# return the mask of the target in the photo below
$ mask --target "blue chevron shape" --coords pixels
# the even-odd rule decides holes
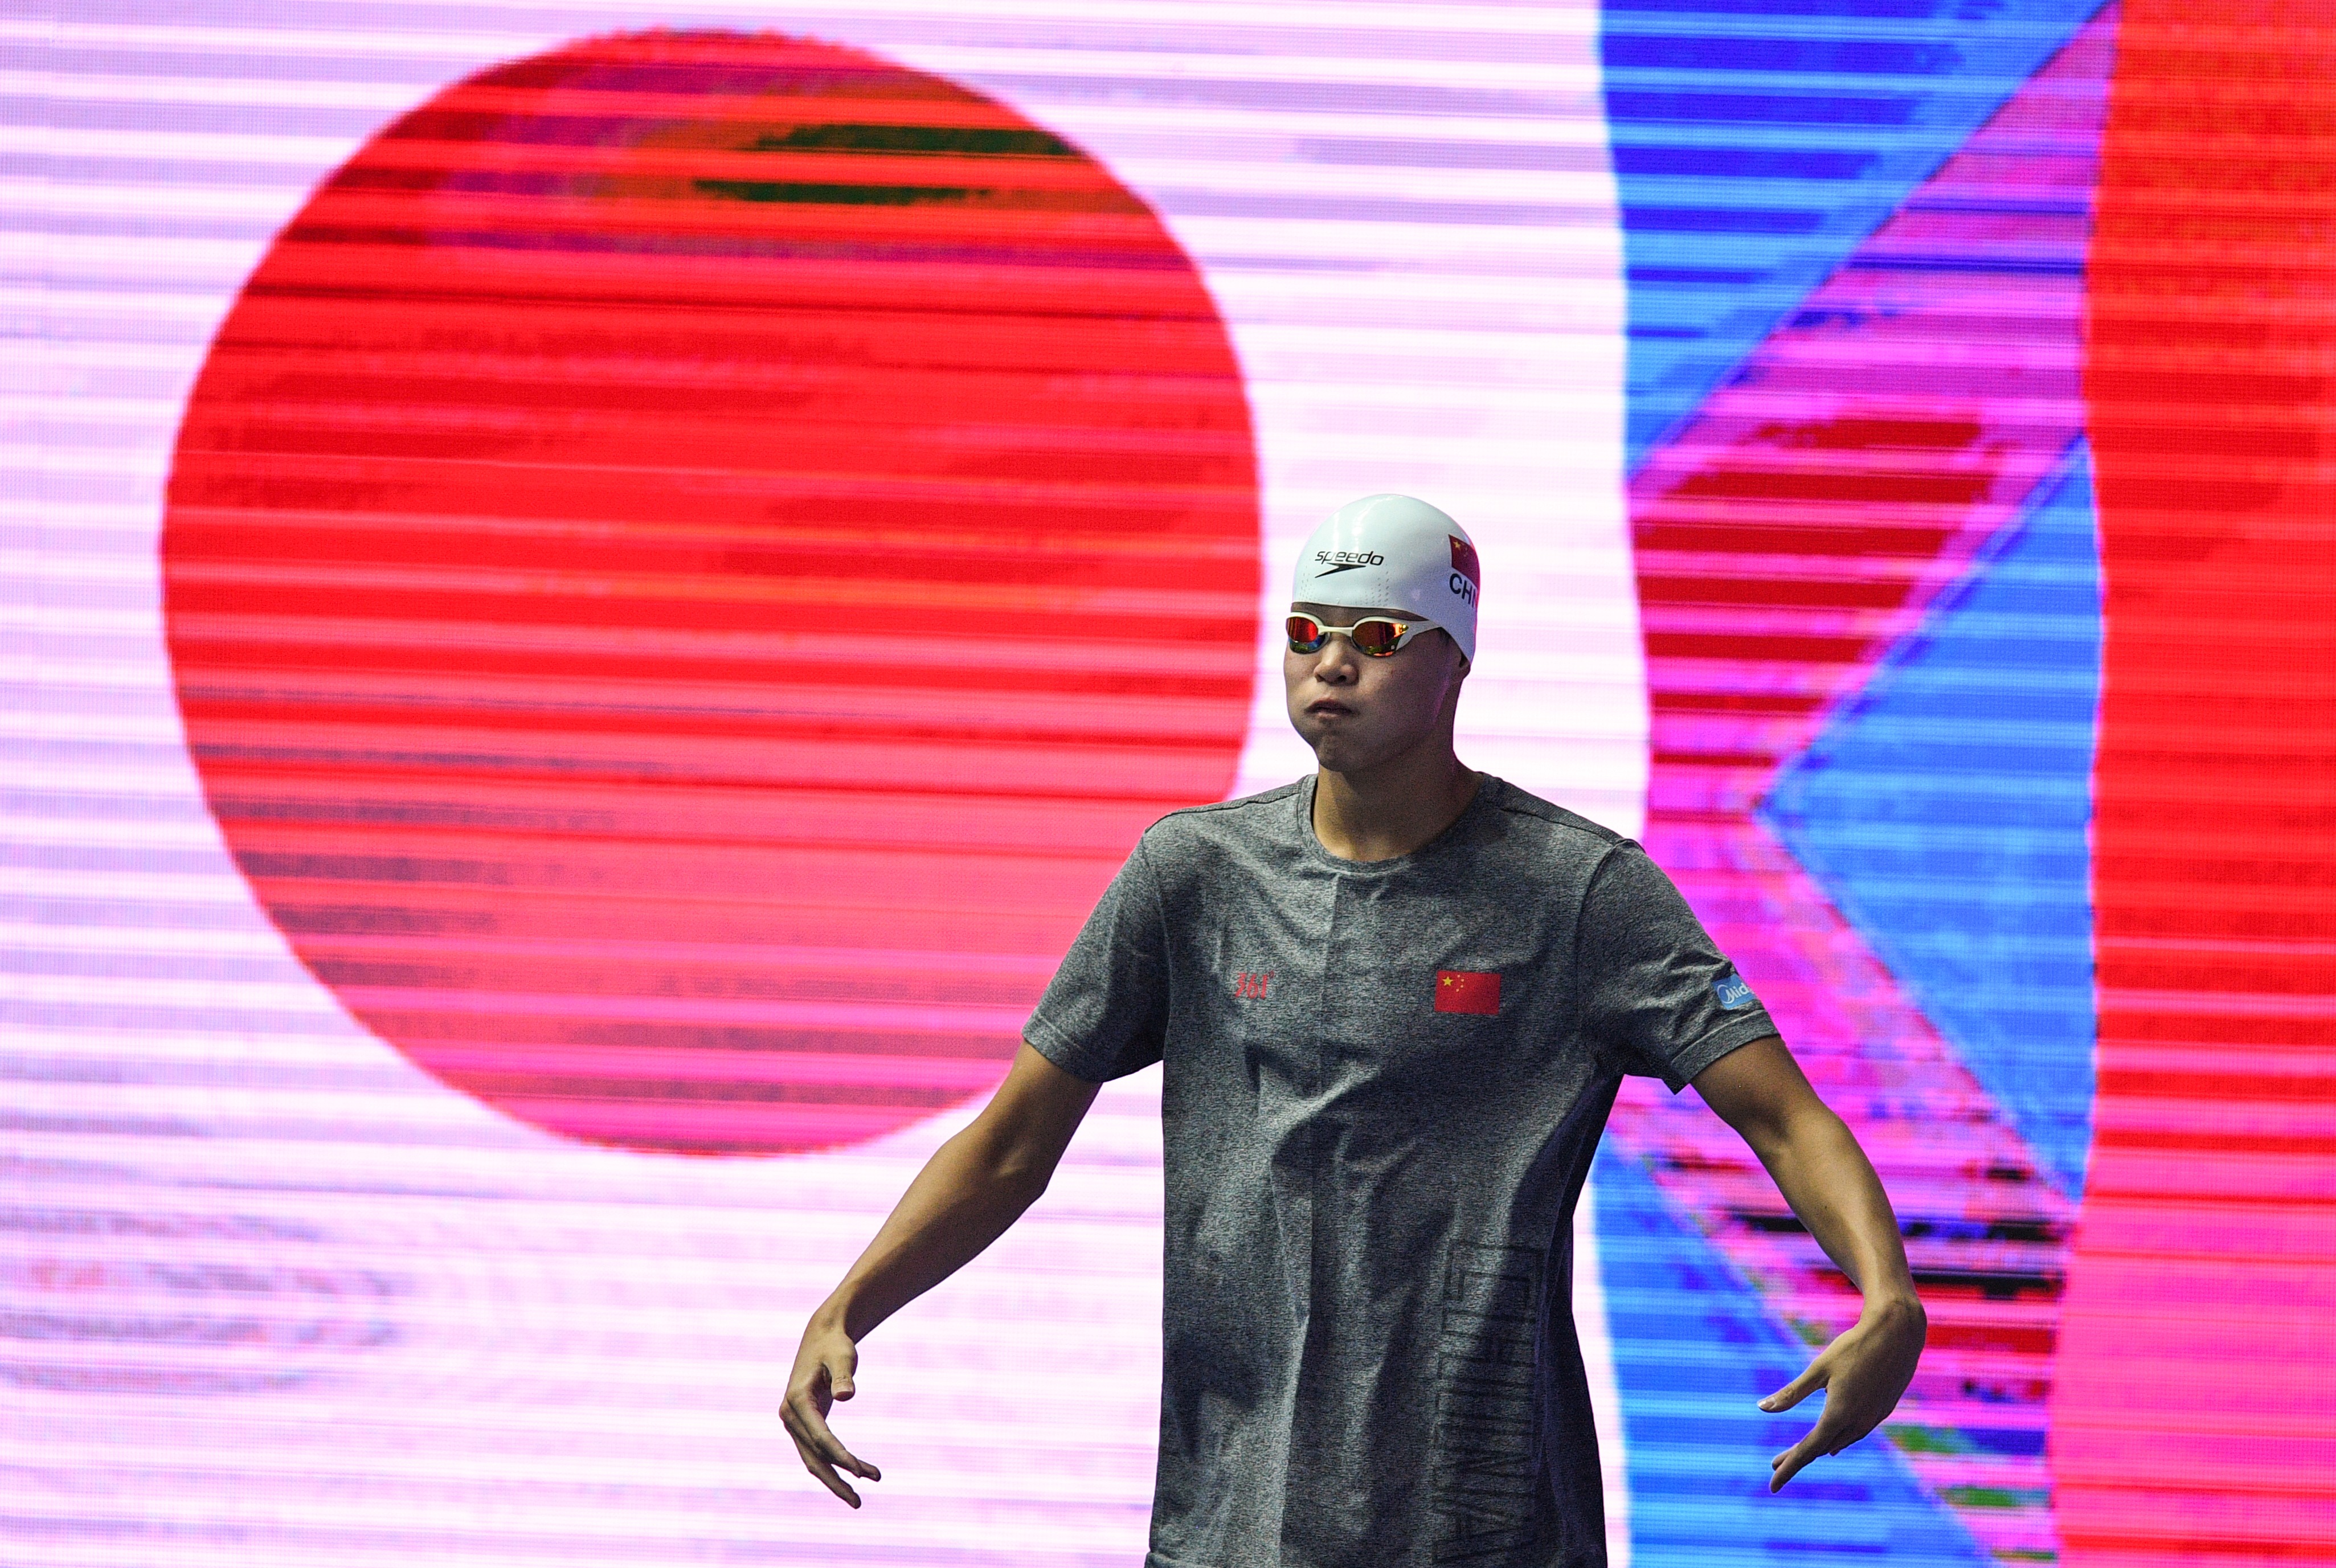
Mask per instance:
[[[1865,688],[1780,775],[1762,815],[1901,980],[2071,1196],[2080,1195],[2091,1137],[2095,1016],[2090,864],[2091,782],[2101,677],[2101,575],[2088,449],[2079,440],[2057,476],[1883,662]]]

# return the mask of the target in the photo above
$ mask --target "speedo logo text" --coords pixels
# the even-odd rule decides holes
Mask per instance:
[[[1316,577],[1338,574],[1345,571],[1384,565],[1386,558],[1376,552],[1360,552],[1318,550],[1315,556],[1317,566]]]

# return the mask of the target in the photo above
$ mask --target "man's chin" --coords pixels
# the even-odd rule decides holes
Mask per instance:
[[[1348,773],[1368,765],[1372,759],[1367,747],[1358,744],[1358,737],[1336,733],[1324,733],[1328,726],[1301,725],[1298,732],[1314,752],[1319,767],[1333,772]]]

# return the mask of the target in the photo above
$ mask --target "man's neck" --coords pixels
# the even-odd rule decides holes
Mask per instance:
[[[1467,809],[1481,784],[1481,776],[1462,765],[1448,745],[1425,748],[1352,774],[1319,769],[1312,812],[1315,836],[1328,852],[1340,859],[1364,862],[1388,860],[1413,853],[1438,837]]]

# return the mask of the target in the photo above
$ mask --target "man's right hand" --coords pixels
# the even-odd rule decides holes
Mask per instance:
[[[852,1398],[857,1348],[838,1323],[816,1316],[806,1329],[794,1362],[781,1416],[809,1472],[837,1496],[854,1508],[861,1506],[861,1498],[839,1470],[871,1482],[881,1479],[878,1468],[857,1458],[835,1437],[825,1419],[833,1404]]]
[[[832,1433],[825,1419],[834,1402],[851,1399],[857,1357],[854,1331],[862,1338],[910,1300],[945,1280],[988,1246],[1040,1195],[1101,1086],[1069,1074],[1025,1042],[987,1106],[928,1161],[867,1249],[807,1325],[794,1363],[781,1416],[811,1474],[845,1503],[858,1508],[861,1499],[840,1472],[874,1482],[880,1472],[851,1454]]]

